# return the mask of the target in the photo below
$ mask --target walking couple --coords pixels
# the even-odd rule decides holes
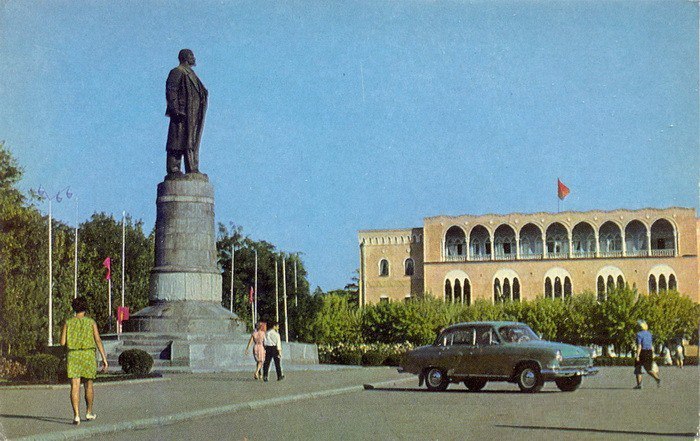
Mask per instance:
[[[279,325],[274,321],[267,322],[261,321],[257,323],[255,331],[252,334],[244,353],[248,354],[251,344],[253,344],[253,354],[256,362],[255,379],[261,379],[266,382],[268,381],[268,375],[271,362],[274,360],[277,377],[278,382],[285,378],[282,372],[281,363],[282,352],[281,339],[279,332]]]

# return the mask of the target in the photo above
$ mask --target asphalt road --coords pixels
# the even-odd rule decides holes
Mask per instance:
[[[587,378],[579,390],[572,393],[561,392],[550,382],[539,394],[522,394],[513,383],[489,383],[482,392],[467,392],[463,385],[451,385],[446,392],[429,392],[417,386],[417,381],[405,382],[398,386],[369,390],[192,420],[162,427],[100,437],[105,440],[357,440],[542,440],[665,440],[696,439],[699,422],[698,412],[700,408],[698,367],[675,368],[661,367],[662,385],[659,389],[650,377],[645,377],[643,390],[633,390],[634,380],[631,368],[603,368],[599,376]]]

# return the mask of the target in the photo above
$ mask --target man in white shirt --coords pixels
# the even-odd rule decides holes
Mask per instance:
[[[279,382],[285,378],[282,372],[281,363],[282,350],[281,339],[279,332],[279,324],[273,320],[267,323],[269,328],[266,333],[264,341],[265,353],[265,360],[263,366],[263,379],[266,383],[268,380],[268,375],[271,361],[274,360],[276,369],[277,379]]]

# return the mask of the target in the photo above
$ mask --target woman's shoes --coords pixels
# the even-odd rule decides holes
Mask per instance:
[[[87,421],[91,421],[96,419],[96,415],[91,413],[87,413],[85,418]]]
[[[257,372],[254,374],[254,379],[258,380],[259,378],[259,376]]]
[[[79,416],[75,416],[73,420],[73,425],[79,425],[81,422],[81,420]]]

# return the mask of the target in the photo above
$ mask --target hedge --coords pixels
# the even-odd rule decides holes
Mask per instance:
[[[324,345],[375,343],[396,344],[407,342],[413,345],[431,344],[438,331],[446,326],[462,321],[507,320],[524,322],[545,339],[584,346],[595,345],[606,347],[612,345],[617,353],[629,352],[633,347],[637,319],[645,319],[654,335],[654,342],[663,343],[678,335],[685,335],[693,345],[698,341],[697,329],[700,322],[700,305],[678,292],[669,291],[648,295],[641,294],[634,290],[626,288],[609,292],[605,301],[599,302],[593,293],[581,293],[565,299],[538,299],[518,302],[494,303],[487,300],[478,300],[470,306],[447,303],[429,296],[411,301],[380,303],[359,308],[350,304],[344,296],[326,295],[321,299],[321,306],[299,335],[300,340]]]

